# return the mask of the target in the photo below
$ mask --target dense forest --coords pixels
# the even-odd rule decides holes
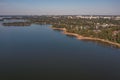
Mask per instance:
[[[68,32],[75,33],[82,35],[86,37],[90,37],[103,39],[118,43],[120,43],[120,21],[111,20],[105,19],[91,19],[93,20],[89,19],[69,19],[67,20],[63,20],[60,22],[57,23],[59,24],[54,24],[53,27],[60,28],[66,28]]]

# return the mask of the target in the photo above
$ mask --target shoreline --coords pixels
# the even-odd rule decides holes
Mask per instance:
[[[63,31],[64,34],[69,35],[75,36],[77,39],[82,40],[88,40],[99,41],[104,42],[109,44],[114,45],[120,48],[120,44],[118,43],[117,43],[103,39],[98,38],[86,37],[83,36],[78,34],[74,33],[67,32],[66,28],[56,28],[50,27],[55,30],[59,30]]]

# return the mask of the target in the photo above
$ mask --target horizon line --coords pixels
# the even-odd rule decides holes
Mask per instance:
[[[60,14],[60,15],[55,14],[51,15],[50,13],[50,15],[48,14],[43,15],[45,14],[42,15],[38,15],[32,14],[34,15],[26,14],[22,14],[20,15],[16,14],[13,14],[9,15],[0,15],[1,16],[120,16],[120,13],[119,15],[117,14],[107,14],[109,15],[105,14],[62,14],[64,15]]]

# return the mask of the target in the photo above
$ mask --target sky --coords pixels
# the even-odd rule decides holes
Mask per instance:
[[[0,15],[120,15],[120,0],[0,0]]]

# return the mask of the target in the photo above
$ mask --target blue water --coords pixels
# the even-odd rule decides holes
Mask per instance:
[[[1,25],[0,28],[0,80],[13,80],[11,79],[19,80],[17,79],[24,80],[31,80],[29,79],[36,80],[51,80],[49,79],[62,80],[89,80],[93,79],[98,80],[120,80],[120,49],[107,46],[93,42],[89,41],[84,41],[78,40],[74,37],[70,37],[65,35],[60,31],[57,31],[50,28],[50,25],[33,25],[25,27],[5,27]]]

